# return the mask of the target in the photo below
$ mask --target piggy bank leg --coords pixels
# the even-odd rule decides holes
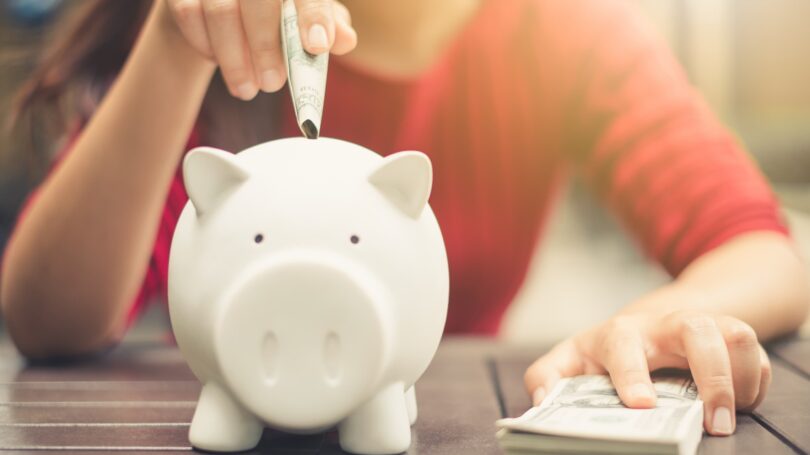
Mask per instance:
[[[339,439],[342,449],[349,452],[360,454],[393,454],[405,452],[410,447],[411,435],[408,410],[406,404],[404,389],[402,383],[395,383],[383,389],[344,420],[339,426]]]
[[[258,443],[264,427],[257,419],[234,400],[228,392],[216,383],[209,382],[204,385],[190,426],[189,439],[193,446],[204,450],[225,452],[246,450],[255,447]]]
[[[405,395],[406,406],[408,414],[409,420],[410,425],[414,425],[416,421],[417,417],[417,406],[414,388],[414,386],[412,386],[406,390]]]

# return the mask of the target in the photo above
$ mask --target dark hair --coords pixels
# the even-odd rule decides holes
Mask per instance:
[[[39,161],[45,161],[53,140],[63,136],[73,124],[82,123],[89,117],[112,79],[122,66],[152,4],[152,0],[85,0],[71,5],[56,24],[43,49],[31,75],[20,87],[12,103],[8,125],[15,136],[19,135]]]
[[[9,125],[15,134],[22,137],[35,161],[40,164],[47,164],[54,142],[81,127],[90,117],[114,78],[123,66],[154,0],[84,0],[72,8],[58,21],[42,52],[36,67],[27,81],[20,87],[12,106]],[[246,104],[229,96],[220,77],[216,77],[206,96],[199,122],[206,125],[203,140],[208,144],[234,151],[268,139],[273,135],[268,118],[276,113],[277,95],[260,94],[253,102]]]

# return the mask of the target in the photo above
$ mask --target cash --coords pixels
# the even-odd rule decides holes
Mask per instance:
[[[596,375],[584,375],[560,380],[541,404],[530,409],[520,417],[502,419],[495,422],[498,427],[497,437],[507,454],[556,453],[653,454],[695,454],[702,435],[703,419],[703,402],[698,398],[697,389],[691,378],[673,376],[653,377],[653,385],[658,396],[656,407],[648,409],[629,409],[622,404],[608,376]]]
[[[318,55],[311,54],[304,50],[300,36],[295,5],[293,0],[283,0],[282,5],[282,21],[281,25],[282,45],[287,68],[288,83],[295,111],[297,122],[302,132],[307,138],[314,139],[318,137],[320,132],[327,73],[328,59],[328,51]]]

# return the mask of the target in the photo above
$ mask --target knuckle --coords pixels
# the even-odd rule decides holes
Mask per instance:
[[[346,6],[339,2],[335,1],[332,5],[333,5],[333,10],[336,16],[340,16],[348,25],[351,25],[351,14]]]
[[[681,326],[682,320],[691,315],[696,314],[694,311],[688,310],[676,310],[669,312],[663,317],[662,322],[670,326]]]
[[[331,21],[332,17],[332,6],[329,0],[311,0],[306,2],[305,2],[298,7],[299,16],[308,22],[317,22],[325,24]]]
[[[636,339],[638,335],[636,326],[632,319],[626,317],[621,316],[610,319],[606,326],[606,340],[610,340],[616,342],[622,342],[633,339]]]
[[[758,339],[756,333],[752,327],[740,321],[735,323],[730,327],[728,328],[724,337],[728,346],[738,348],[758,348]]]
[[[730,375],[721,374],[719,375],[712,375],[705,377],[701,384],[705,392],[715,395],[728,394],[732,393],[733,389],[733,380]]]
[[[187,21],[194,18],[194,17],[201,12],[201,7],[198,0],[179,0],[172,3],[172,8],[178,20],[183,21]]]
[[[637,338],[634,333],[627,331],[617,331],[611,333],[605,341],[604,347],[608,352],[615,353],[622,353],[629,348],[634,348],[634,345],[637,344]]]
[[[635,326],[631,319],[625,316],[617,316],[610,319],[605,326],[607,336],[611,338],[621,337],[622,338],[626,338],[635,330]]]
[[[239,8],[238,3],[234,0],[211,0],[205,3],[205,12],[212,16],[224,18],[231,18],[239,15]]]
[[[649,377],[649,371],[643,368],[634,367],[632,368],[627,368],[623,369],[620,373],[620,381],[626,383],[636,383],[640,381],[647,381]]]
[[[717,326],[715,319],[709,315],[689,313],[682,316],[681,320],[682,328],[685,333],[704,333],[708,331],[715,330]]]
[[[249,37],[250,45],[256,55],[264,58],[280,54],[281,49],[278,41],[272,36],[268,36],[268,34],[261,34],[257,36],[254,34]]]

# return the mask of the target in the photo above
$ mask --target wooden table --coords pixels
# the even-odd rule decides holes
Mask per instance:
[[[119,453],[188,451],[187,431],[200,387],[175,347],[153,342],[125,344],[110,354],[92,361],[60,366],[26,365],[8,343],[0,345],[0,451],[29,452],[40,450],[83,452],[115,451]],[[510,347],[487,339],[451,338],[444,341],[431,366],[417,385],[419,416],[410,454],[501,454],[495,435],[494,421],[504,415],[515,416],[527,409],[530,401],[522,386],[523,369],[544,349]],[[792,339],[773,344],[774,381],[768,397],[755,414],[738,416],[738,430],[734,436],[726,438],[703,438],[700,453],[781,454],[810,452],[810,340]],[[259,447],[251,453],[293,454],[340,454],[335,433],[310,436],[294,436],[267,431]]]

